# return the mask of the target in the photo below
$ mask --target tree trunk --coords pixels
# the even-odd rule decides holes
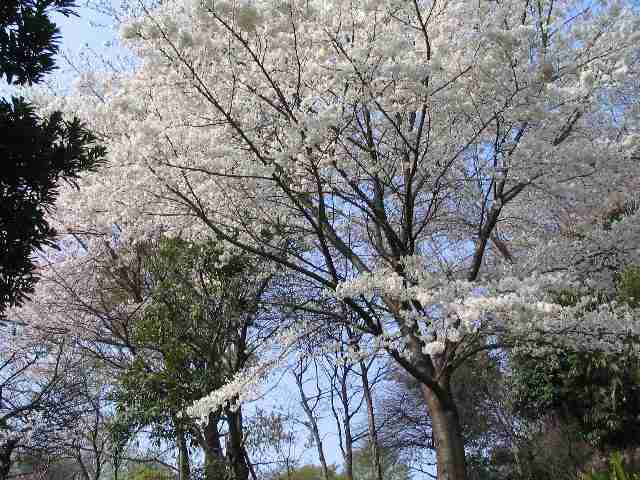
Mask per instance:
[[[11,458],[14,450],[18,443],[17,439],[8,439],[0,448],[0,480],[8,480],[11,468],[12,462]]]
[[[76,461],[80,467],[82,476],[84,480],[91,480],[91,477],[87,468],[83,460],[82,461],[81,451],[79,451],[77,456]]]
[[[294,374],[301,398],[301,404],[308,420],[307,426],[311,433],[317,448],[318,456],[322,470],[324,480],[330,480],[330,473],[324,452],[324,448],[317,422],[312,408],[304,390],[303,383],[303,374],[306,369],[301,366],[299,372],[295,371]]]
[[[466,467],[464,443],[457,410],[450,393],[450,389],[447,381],[439,396],[431,389],[423,384],[421,388],[432,422],[432,433],[436,451],[437,467],[437,480],[466,480]]]
[[[248,480],[249,476],[249,469],[247,465],[244,445],[242,412],[239,406],[238,409],[234,411],[227,409],[226,414],[228,422],[229,432],[229,445],[227,451],[229,462],[234,473],[234,480]]]
[[[205,463],[204,468],[205,480],[227,480],[227,474],[218,425],[219,415],[210,412],[208,422],[204,429],[204,437],[205,443],[203,446],[205,457]]]
[[[176,439],[179,455],[179,480],[189,480],[190,474],[190,462],[189,453],[184,432],[175,419],[176,429]]]
[[[375,422],[375,414],[371,388],[368,377],[368,367],[362,359],[359,363],[360,364],[364,396],[366,401],[368,425],[370,440],[371,455],[372,455],[373,476],[375,480],[384,480],[383,477],[382,460],[380,455],[380,451],[376,425]]]
[[[351,429],[351,415],[349,411],[349,394],[347,388],[347,381],[346,374],[343,373],[341,384],[341,399],[344,412],[344,416],[343,421],[344,425],[345,457],[345,463],[344,467],[347,480],[353,480],[353,437]]]

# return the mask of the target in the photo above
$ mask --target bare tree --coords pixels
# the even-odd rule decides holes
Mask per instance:
[[[16,456],[36,453],[43,454],[60,454],[63,450],[56,440],[69,428],[73,428],[79,414],[83,411],[84,405],[79,392],[79,379],[75,376],[74,359],[65,343],[46,336],[36,329],[23,325],[14,333],[4,325],[1,325],[3,346],[0,356],[0,480],[6,480],[9,476]]]
[[[313,360],[306,360],[301,358],[293,369],[293,373],[299,392],[301,400],[301,405],[305,413],[307,420],[304,425],[309,429],[316,447],[321,467],[324,480],[329,480],[330,471],[326,460],[322,438],[320,432],[316,410],[320,404],[322,393],[321,389],[318,383],[320,379],[317,362]],[[310,398],[306,394],[304,386],[304,377],[311,365],[315,368],[312,377],[315,381],[315,388],[316,392],[314,396]]]

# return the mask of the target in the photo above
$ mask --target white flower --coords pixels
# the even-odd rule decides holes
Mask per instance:
[[[445,350],[445,346],[444,342],[438,341],[434,341],[428,343],[424,345],[423,349],[423,353],[432,356],[441,355]]]
[[[450,327],[447,331],[447,340],[453,343],[459,343],[462,339],[462,335],[459,329],[453,328]]]

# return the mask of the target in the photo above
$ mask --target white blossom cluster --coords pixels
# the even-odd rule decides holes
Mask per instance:
[[[531,329],[541,332],[555,328],[559,331],[563,329],[556,326],[556,321],[567,322],[566,314],[561,306],[547,299],[550,292],[569,288],[574,285],[562,275],[531,276],[526,278],[504,277],[494,282],[449,281],[444,277],[423,272],[419,276],[415,269],[409,276],[410,282],[385,268],[372,273],[360,276],[352,281],[341,283],[335,292],[338,298],[365,296],[387,296],[404,303],[408,307],[402,311],[403,326],[411,329],[416,328],[423,343],[423,353],[433,356],[443,354],[447,343],[456,344],[462,342],[466,335],[474,336],[479,333],[486,334],[497,332],[517,332],[521,334]]]
[[[623,324],[635,314],[613,304],[594,312],[556,306],[549,292],[590,282],[596,288],[611,287],[611,274],[594,266],[611,261],[623,264],[637,262],[637,214],[610,227],[576,220],[584,231],[572,237],[563,232],[564,216],[575,220],[600,207],[615,190],[625,197],[637,191],[640,166],[637,160],[640,112],[636,81],[639,69],[640,19],[626,0],[609,0],[586,5],[580,0],[543,1],[544,11],[536,11],[527,0],[480,1],[452,0],[446,2],[278,0],[241,1],[168,0],[123,24],[121,34],[140,62],[135,72],[113,80],[107,75],[90,77],[100,99],[85,88],[76,96],[49,104],[79,115],[103,138],[109,151],[109,167],[82,180],[79,191],[64,191],[58,210],[58,225],[67,229],[106,233],[115,224],[134,239],[163,228],[200,238],[213,233],[309,277],[341,298],[360,298],[383,305],[389,313],[382,333],[388,345],[403,351],[417,339],[423,353],[434,358],[479,335],[499,331],[563,335],[585,344],[603,321],[620,333],[636,327]],[[264,366],[233,379],[225,390],[193,408],[197,416],[236,397],[269,369]],[[472,281],[464,280],[481,242],[488,243]],[[483,234],[495,219],[494,232]]]
[[[288,357],[299,342],[308,333],[298,325],[280,330],[276,335],[261,345],[255,363],[237,372],[225,385],[193,403],[185,413],[189,416],[197,419],[206,424],[210,413],[215,412],[225,407],[233,409],[244,403],[260,398],[262,384],[275,370],[284,365]]]
[[[141,58],[143,66],[132,78],[125,78],[106,88],[103,103],[86,97],[67,100],[64,107],[81,115],[109,140],[111,166],[108,180],[93,175],[78,194],[70,191],[59,208],[68,225],[104,227],[118,220],[126,232],[144,231],[164,216],[181,227],[200,228],[183,206],[171,200],[165,189],[190,190],[215,214],[217,204],[230,204],[256,218],[276,213],[260,202],[274,193],[269,182],[259,181],[277,170],[286,172],[299,190],[309,189],[309,162],[341,165],[357,178],[361,159],[351,159],[348,150],[308,158],[308,149],[328,149],[337,132],[347,137],[352,113],[344,107],[365,100],[372,110],[410,108],[428,98],[433,112],[430,155],[444,157],[462,147],[479,125],[469,121],[449,130],[451,116],[490,118],[493,111],[501,111],[504,122],[527,122],[532,133],[523,137],[510,159],[510,177],[528,179],[542,171],[551,179],[590,169],[590,162],[619,157],[617,146],[632,144],[638,132],[628,126],[620,142],[577,140],[556,147],[550,142],[572,110],[593,114],[597,93],[634,74],[633,51],[638,29],[634,15],[626,14],[624,2],[614,2],[593,21],[578,19],[555,33],[554,44],[547,47],[545,63],[528,60],[530,51],[539,40],[535,19],[519,24],[524,2],[450,2],[435,9],[429,28],[431,58],[427,58],[424,37],[393,18],[416,20],[412,5],[395,2],[365,2],[360,6],[335,2],[217,2],[173,0],[123,26],[123,34]],[[380,154],[368,168],[388,173],[398,161],[391,144],[379,141]],[[227,105],[231,99],[233,124],[246,130],[244,139],[227,122],[221,122],[208,100]],[[274,113],[268,106],[295,95],[301,101],[292,123],[291,113]],[[554,17],[560,25],[572,9],[572,1],[557,2]],[[250,56],[264,49],[268,38],[269,51],[263,51],[266,65],[257,65]],[[249,140],[264,156],[259,162],[242,144]],[[356,79],[365,79],[366,90],[346,88]],[[416,131],[401,132],[403,141],[417,142]],[[376,128],[381,132],[392,127],[381,114]],[[494,128],[490,121],[481,134],[490,137]],[[366,34],[369,25],[377,25],[375,38]],[[263,68],[272,75],[278,89],[264,76]],[[297,57],[303,77],[296,81]],[[190,186],[185,184],[184,167],[188,169]],[[242,183],[217,175],[235,175]],[[504,109],[512,94],[519,98]],[[545,66],[553,70],[545,81]],[[576,38],[586,46],[579,50]]]

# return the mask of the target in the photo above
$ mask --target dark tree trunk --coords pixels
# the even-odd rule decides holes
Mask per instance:
[[[345,464],[344,469],[347,480],[353,480],[353,437],[351,429],[351,415],[349,412],[349,393],[347,389],[347,376],[344,372],[341,378],[341,399],[344,412],[344,418],[343,422],[344,424],[345,458]]]
[[[18,443],[18,439],[10,439],[5,442],[0,448],[0,480],[8,480],[12,464],[12,455]]]
[[[205,480],[227,480],[227,471],[220,438],[220,433],[218,428],[219,414],[210,413],[207,425],[204,430],[204,439],[205,443],[203,446],[205,457],[205,463],[204,468]]]
[[[179,455],[179,480],[189,480],[190,474],[190,462],[189,453],[184,432],[177,422],[176,424],[176,439]]]
[[[226,414],[228,422],[229,434],[229,443],[227,455],[230,464],[234,474],[234,480],[248,480],[250,472],[246,459],[247,458],[244,447],[243,426],[242,411],[240,407],[234,411],[227,409]]]
[[[317,451],[323,474],[323,480],[330,480],[330,474],[324,451],[323,443],[320,434],[317,421],[304,390],[303,383],[303,374],[306,369],[301,367],[300,372],[295,372],[295,377],[301,398],[301,404],[308,420],[308,427],[312,435]]]
[[[421,388],[432,422],[432,433],[436,451],[437,465],[437,480],[466,480],[466,465],[463,436],[461,430],[458,413],[450,392],[449,384],[447,382],[442,385],[438,396],[431,388],[421,384]]]
[[[362,359],[359,363],[360,364],[363,387],[363,392],[366,400],[368,425],[370,440],[370,446],[372,458],[374,478],[376,480],[384,480],[383,477],[382,461],[380,453],[379,443],[375,421],[375,415],[374,406],[371,388],[368,377],[368,367]]]

